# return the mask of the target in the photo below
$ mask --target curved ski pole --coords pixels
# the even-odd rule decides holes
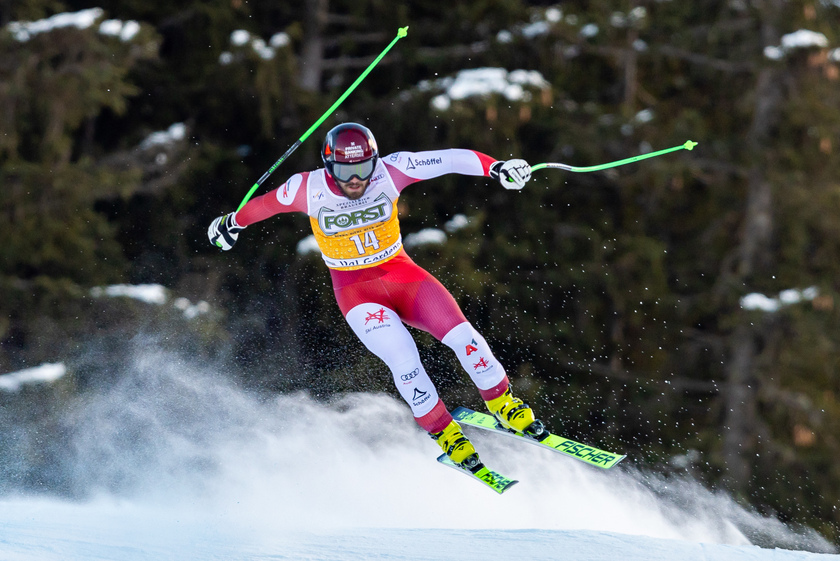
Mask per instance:
[[[238,212],[250,199],[254,193],[269,176],[316,130],[354,90],[381,60],[400,38],[407,36],[408,26],[398,29],[398,34],[391,42],[361,74],[353,83],[313,125],[287,150],[251,188],[237,209]]]
[[[545,163],[537,164],[531,167],[532,172],[545,168],[560,169],[572,172],[592,172],[620,166],[672,152],[684,149],[691,151],[699,143],[688,140],[683,144],[675,147],[612,162],[595,166],[583,167],[577,167],[559,163]]]

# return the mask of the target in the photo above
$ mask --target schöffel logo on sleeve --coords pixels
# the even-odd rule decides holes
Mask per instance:
[[[409,156],[408,161],[407,169],[415,169],[418,167],[423,167],[430,166],[439,165],[443,163],[442,158],[438,157],[434,158],[420,159],[413,159]]]

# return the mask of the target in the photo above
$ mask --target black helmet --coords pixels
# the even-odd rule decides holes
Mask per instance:
[[[363,181],[369,179],[373,173],[379,156],[377,143],[372,133],[368,128],[356,123],[344,123],[333,128],[326,135],[321,155],[328,173],[335,178],[345,182],[349,181],[355,176]]]

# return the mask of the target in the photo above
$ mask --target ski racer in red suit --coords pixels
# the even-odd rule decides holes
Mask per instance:
[[[229,251],[245,227],[280,213],[299,212],[307,214],[324,260],[330,270],[336,300],[348,324],[368,349],[384,361],[390,369],[399,392],[410,407],[418,424],[431,435],[454,462],[469,467],[479,464],[478,455],[444,405],[423,366],[415,342],[403,323],[425,331],[452,349],[480,393],[490,412],[506,427],[539,434],[543,429],[530,407],[512,395],[507,375],[482,336],[467,320],[455,300],[437,279],[414,263],[403,249],[396,204],[403,190],[414,183],[451,173],[492,177],[509,189],[521,189],[531,176],[530,166],[522,159],[499,161],[473,150],[455,149],[416,152],[397,152],[380,158],[374,135],[362,124],[344,123],[328,132],[321,152],[325,168],[293,175],[280,187],[247,203],[240,211],[216,218],[207,231],[212,244]]]

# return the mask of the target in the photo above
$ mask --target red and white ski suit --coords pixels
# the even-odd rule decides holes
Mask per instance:
[[[452,349],[486,401],[502,395],[509,385],[504,369],[494,356],[485,340],[466,319],[455,300],[437,279],[413,262],[402,247],[397,205],[401,191],[411,184],[451,173],[486,177],[493,158],[473,150],[450,149],[424,152],[399,152],[380,158],[364,195],[357,200],[347,199],[324,168],[294,175],[278,188],[247,203],[236,215],[236,222],[243,227],[280,213],[301,212],[309,216],[313,232],[329,269],[337,302],[347,322],[366,347],[384,361],[390,369],[400,394],[410,406],[419,425],[431,434],[443,430],[452,419],[421,362],[415,342],[403,324],[426,331]]]

